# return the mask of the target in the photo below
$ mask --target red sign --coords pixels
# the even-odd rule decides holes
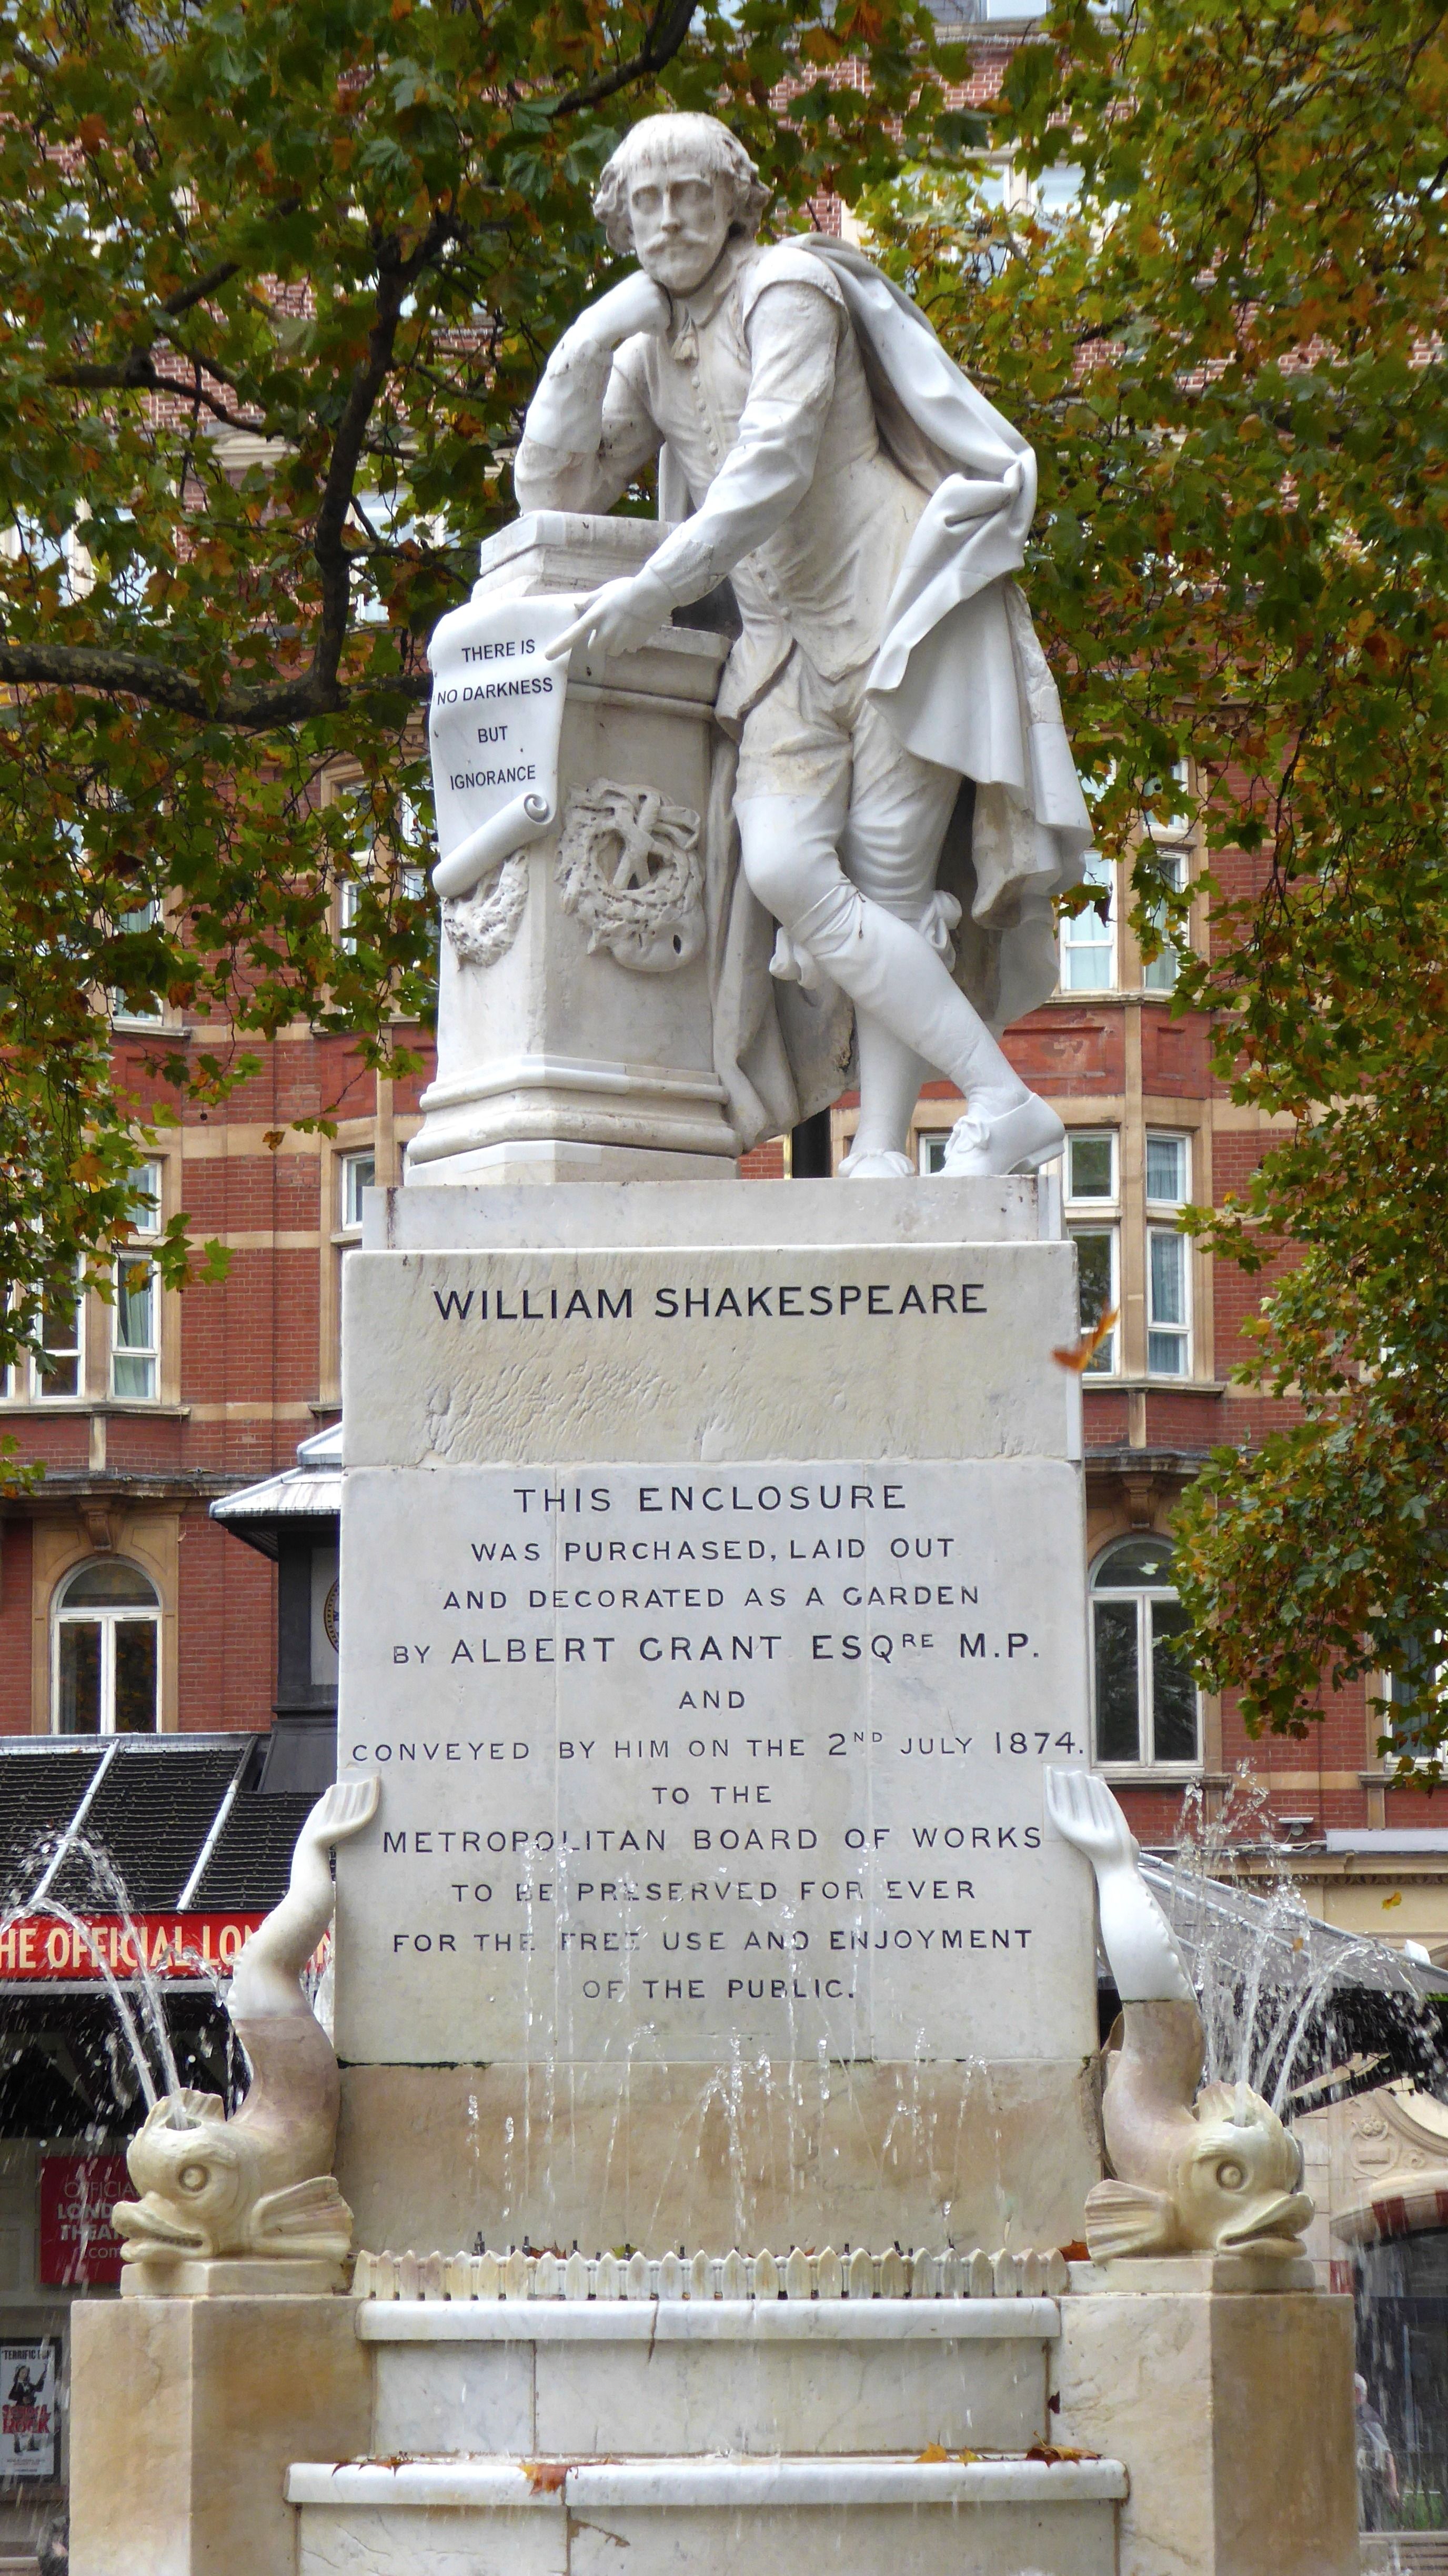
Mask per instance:
[[[123,2153],[43,2156],[40,2162],[40,2283],[49,2287],[116,2286],[121,2278],[121,2242],[111,2229],[108,2216],[114,2203],[133,2194]]]
[[[232,1972],[246,1938],[265,1918],[261,1912],[227,1914],[143,1914],[128,1918],[112,1914],[90,1914],[72,1921],[42,1913],[15,1917],[0,1923],[0,1982],[96,1982],[105,1968],[121,1980],[133,1979],[141,1967],[163,1980],[193,1980]]]

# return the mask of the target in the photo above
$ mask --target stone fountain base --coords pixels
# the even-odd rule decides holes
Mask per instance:
[[[1296,2265],[1279,2275],[1201,2260],[1066,2267],[1060,2256],[825,2254],[632,2259],[363,2256],[353,2298],[147,2300],[79,2309],[73,2450],[74,2576],[572,2576],[626,2563],[632,2576],[784,2564],[808,2576],[1179,2576],[1356,2576],[1357,2542],[1350,2390],[1351,2304],[1308,2287]]]

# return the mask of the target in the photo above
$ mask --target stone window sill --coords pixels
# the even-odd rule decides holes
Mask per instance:
[[[1179,1787],[1202,1781],[1204,1776],[1200,1763],[1176,1764],[1098,1763],[1090,1765],[1094,1772],[1112,1784],[1147,1787],[1156,1786]]]
[[[94,1415],[109,1417],[142,1417],[152,1419],[183,1420],[190,1417],[191,1406],[157,1399],[117,1398],[81,1397],[39,1399],[14,1397],[0,1398],[0,1420],[90,1417]]]

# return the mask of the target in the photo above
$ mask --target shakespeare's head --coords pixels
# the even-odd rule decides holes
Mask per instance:
[[[612,248],[635,253],[646,273],[673,293],[688,293],[708,275],[730,237],[752,238],[769,195],[745,149],[721,122],[703,114],[654,115],[635,124],[605,167],[593,202]]]

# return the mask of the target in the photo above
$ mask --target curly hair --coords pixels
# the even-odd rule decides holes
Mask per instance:
[[[666,152],[686,148],[704,172],[724,176],[732,187],[734,201],[730,233],[752,238],[770,195],[746,150],[720,120],[703,114],[678,112],[652,115],[634,124],[605,166],[594,197],[594,208],[613,250],[630,253],[634,246],[628,204],[628,181],[640,164]]]

